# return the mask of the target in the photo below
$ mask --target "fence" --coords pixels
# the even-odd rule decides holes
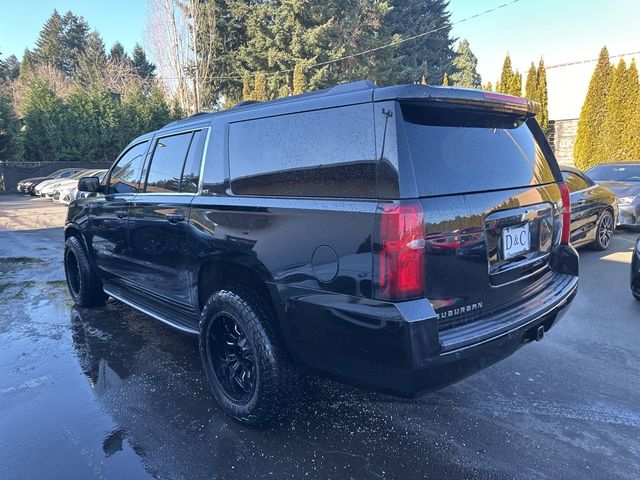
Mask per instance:
[[[96,168],[94,169],[109,168],[112,162],[32,162],[6,163],[0,162],[0,192],[15,192],[17,187],[17,183],[25,178],[46,176],[57,170],[65,168]]]

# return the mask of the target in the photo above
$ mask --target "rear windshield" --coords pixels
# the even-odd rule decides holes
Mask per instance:
[[[428,107],[404,104],[402,110],[419,195],[432,196],[521,187],[555,182],[552,168],[526,123],[509,116],[466,110]]]
[[[593,181],[617,181],[640,182],[640,164],[621,164],[619,165],[602,165],[593,167],[586,172],[585,172]]]

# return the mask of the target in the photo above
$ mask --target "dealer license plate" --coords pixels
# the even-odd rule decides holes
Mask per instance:
[[[507,227],[502,230],[502,248],[503,258],[506,260],[516,257],[531,250],[530,245],[530,237],[529,224],[523,224],[525,225],[514,227]]]

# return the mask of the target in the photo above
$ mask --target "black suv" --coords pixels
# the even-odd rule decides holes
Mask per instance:
[[[280,411],[300,370],[400,396],[412,396],[455,382],[507,356],[528,341],[537,340],[559,319],[577,291],[578,255],[569,244],[570,212],[569,194],[551,150],[534,118],[535,106],[529,100],[482,91],[410,85],[379,88],[365,81],[267,102],[246,104],[214,114],[198,114],[137,138],[121,154],[101,184],[97,178],[80,178],[79,189],[92,194],[71,204],[66,223],[65,266],[69,291],[80,306],[99,305],[110,296],[182,331],[199,335],[201,357],[214,395],[227,413],[246,424],[267,421]]]

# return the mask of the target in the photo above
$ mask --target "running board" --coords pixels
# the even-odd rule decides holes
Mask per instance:
[[[199,333],[196,329],[187,325],[189,320],[193,321],[190,316],[176,312],[170,312],[171,314],[181,318],[181,322],[170,320],[160,313],[157,312],[152,306],[145,302],[136,298],[137,296],[128,290],[125,290],[113,284],[108,284],[104,286],[104,292],[115,299],[135,309],[164,323],[173,328],[185,333],[196,335]]]

